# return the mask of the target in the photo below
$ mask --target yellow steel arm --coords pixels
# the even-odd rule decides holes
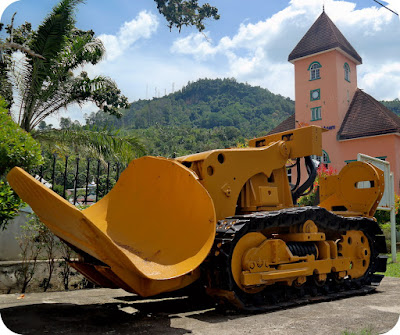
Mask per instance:
[[[258,147],[265,146],[272,142],[280,141],[281,140],[285,141],[289,151],[289,158],[293,159],[296,158],[309,156],[313,155],[320,156],[322,155],[322,133],[327,131],[327,130],[317,126],[310,126],[306,127],[300,128],[266,136],[253,139],[249,141],[249,147]]]
[[[292,197],[289,185],[285,166],[288,159],[312,155],[322,155],[322,133],[324,129],[314,126],[310,126],[256,139],[249,142],[249,148],[237,148],[217,150],[176,158],[181,163],[192,170],[198,175],[200,183],[206,188],[214,202],[217,220],[233,215],[239,210],[245,211],[269,210],[289,207],[293,206]]]

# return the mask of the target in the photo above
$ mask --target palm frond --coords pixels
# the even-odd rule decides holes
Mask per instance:
[[[32,133],[33,137],[44,145],[49,144],[53,147],[56,145],[64,150],[69,150],[65,148],[70,148],[74,153],[83,156],[95,157],[104,161],[111,160],[123,163],[128,163],[133,159],[141,156],[145,154],[145,148],[138,138],[131,136],[119,136],[114,132],[106,130],[69,129],[53,129],[51,130],[36,131]]]

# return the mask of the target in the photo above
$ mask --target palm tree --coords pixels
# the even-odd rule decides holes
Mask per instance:
[[[35,130],[31,132],[32,137],[40,142],[43,149],[47,149],[52,152],[57,151],[66,155],[73,154],[83,157],[90,157],[101,160],[102,162],[109,161],[119,162],[127,165],[132,159],[145,154],[146,152],[145,148],[139,139],[134,136],[120,136],[118,132],[106,129],[85,129],[78,126],[65,129],[55,129]]]
[[[59,4],[55,6],[50,14],[35,31],[25,37],[26,48],[33,54],[24,53],[24,58],[11,67],[12,83],[18,94],[17,104],[18,108],[17,117],[19,125],[28,133],[47,117],[62,109],[67,107],[74,103],[81,104],[88,101],[94,102],[100,109],[111,114],[120,115],[119,109],[128,107],[127,98],[123,96],[113,81],[108,77],[100,76],[90,79],[84,71],[74,76],[74,71],[86,64],[97,64],[105,54],[105,50],[101,41],[95,37],[93,31],[82,31],[75,28],[74,9],[84,0],[61,0]]]
[[[13,28],[14,15],[10,25],[6,28],[11,37],[0,46],[3,50],[3,62],[0,58],[0,68],[2,75],[8,71],[10,75],[2,76],[3,92],[9,96],[10,86],[18,93],[18,98],[15,104],[17,108],[17,123],[46,147],[51,146],[61,148],[61,152],[79,152],[83,155],[90,153],[95,158],[126,162],[133,158],[144,154],[144,148],[137,138],[130,136],[120,137],[117,133],[104,130],[100,131],[80,128],[58,130],[54,129],[48,129],[41,131],[34,130],[44,119],[63,108],[75,103],[80,104],[91,100],[102,110],[111,114],[120,115],[119,109],[128,107],[127,99],[122,94],[114,82],[108,77],[100,76],[90,79],[85,71],[75,76],[73,72],[82,65],[98,63],[106,53],[101,41],[94,37],[94,31],[82,31],[75,28],[74,11],[76,7],[83,0],[62,0],[53,10],[38,28],[36,32],[32,31],[30,23],[26,23],[16,29]],[[24,56],[20,62],[16,63],[11,62],[11,53],[17,50],[23,52]],[[13,99],[9,98],[10,104]]]

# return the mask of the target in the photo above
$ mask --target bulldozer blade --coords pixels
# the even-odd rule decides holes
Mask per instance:
[[[11,170],[7,177],[11,186],[23,200],[29,204],[44,224],[48,226],[53,233],[72,245],[104,263],[113,274],[106,277],[118,285],[145,296],[151,295],[185,286],[198,278],[197,269],[209,252],[214,241],[216,220],[213,202],[205,188],[200,184],[196,175],[190,170],[175,161],[159,157],[142,157],[131,162],[114,187],[103,199],[85,210],[81,211],[18,167]],[[115,274],[119,280],[113,280]]]

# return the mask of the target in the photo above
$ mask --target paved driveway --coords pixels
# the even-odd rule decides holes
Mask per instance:
[[[395,326],[400,314],[400,278],[385,278],[376,293],[329,302],[318,303],[266,313],[253,315],[239,314],[222,314],[209,305],[197,305],[185,297],[173,297],[161,299],[144,299],[121,290],[100,289],[50,293],[38,293],[26,294],[24,299],[17,299],[19,295],[0,295],[0,314],[5,324],[12,330],[21,334],[216,334],[220,335],[245,334],[341,334],[345,331],[358,331],[369,328],[373,333],[385,333]]]

